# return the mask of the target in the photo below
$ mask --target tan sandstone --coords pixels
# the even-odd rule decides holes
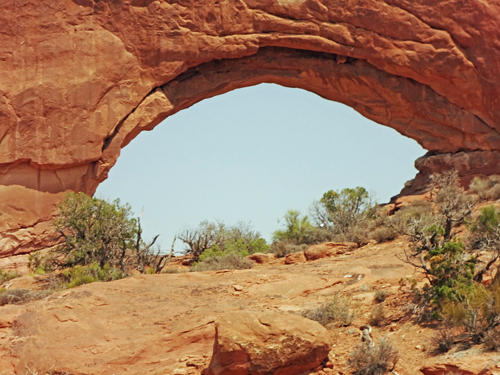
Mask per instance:
[[[474,175],[494,172],[500,149],[500,46],[500,7],[495,0],[450,2],[403,0],[349,2],[338,0],[259,1],[255,0],[192,1],[142,0],[36,0],[24,1],[4,0],[0,17],[0,218],[0,257],[31,251],[44,247],[49,234],[38,226],[50,219],[67,191],[81,191],[91,194],[108,175],[124,147],[143,131],[151,130],[167,117],[204,99],[239,88],[266,82],[309,90],[329,100],[342,102],[369,118],[415,140],[431,153],[416,166],[422,171],[408,190],[423,190],[430,165],[439,168],[437,159],[458,167],[465,182]]]

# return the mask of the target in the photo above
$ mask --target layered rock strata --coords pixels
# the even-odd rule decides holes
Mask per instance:
[[[43,246],[48,222],[66,191],[83,191],[91,195],[106,177],[124,147],[142,131],[152,129],[167,117],[204,99],[238,88],[268,82],[309,90],[327,99],[347,104],[365,116],[417,141],[433,154],[421,165],[425,170],[438,159],[457,158],[456,153],[476,160],[479,151],[483,160],[495,160],[500,148],[500,26],[500,4],[496,1],[463,0],[450,3],[421,0],[365,0],[357,3],[338,0],[109,0],[5,0],[0,15],[0,241],[0,257],[31,251]],[[468,175],[484,173],[469,169]]]

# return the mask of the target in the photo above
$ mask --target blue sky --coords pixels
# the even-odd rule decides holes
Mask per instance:
[[[386,202],[401,190],[405,182],[415,176],[414,160],[426,152],[416,142],[387,127],[374,123],[343,104],[332,102],[304,90],[286,88],[271,84],[262,85],[236,90],[201,102],[168,118],[151,132],[143,132],[124,149],[106,181],[99,186],[96,196],[130,203],[136,215],[143,213],[141,219],[146,239],[158,234],[162,248],[169,249],[174,235],[186,227],[194,227],[202,220],[219,220],[231,225],[241,221],[249,222],[269,241],[273,232],[281,226],[277,221],[289,209],[297,209],[306,215],[312,202],[328,190],[362,186],[375,193],[379,202]],[[179,240],[176,245],[177,252],[183,248]]]

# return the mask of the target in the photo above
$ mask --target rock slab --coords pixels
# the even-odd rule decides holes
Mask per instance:
[[[326,242],[318,245],[314,245],[305,250],[304,254],[307,261],[310,261],[339,255],[343,254],[347,251],[355,248],[358,246],[354,243],[346,243]]]
[[[297,315],[272,312],[235,312],[218,317],[215,323],[216,333],[213,356],[209,367],[203,371],[203,375],[296,375],[315,368],[328,358],[331,344],[327,330],[316,322]]]

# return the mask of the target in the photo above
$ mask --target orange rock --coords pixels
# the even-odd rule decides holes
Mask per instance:
[[[306,256],[305,258],[304,252],[293,252],[295,253],[288,254],[285,258],[285,264],[288,265],[294,264],[305,263],[306,261]]]
[[[276,259],[276,255],[269,253],[254,253],[247,257],[249,259],[259,264],[264,264],[272,261]]]
[[[207,375],[242,375],[265,374],[288,375],[302,374],[319,366],[328,356],[331,344],[327,330],[318,323],[294,314],[270,312],[259,313],[255,312],[237,312],[221,316],[215,321],[216,336],[213,356],[209,367],[202,374]]]
[[[470,375],[494,375],[495,373],[487,363],[489,357],[482,355],[484,356],[475,357],[465,360],[460,360],[447,363],[438,363],[424,366],[419,370],[425,375],[445,375],[449,374]]]
[[[347,251],[353,249],[358,246],[354,243],[342,243],[329,242],[315,245],[314,245],[305,250],[304,254],[307,261],[310,261],[319,259],[338,255],[343,254]]]
[[[266,82],[309,90],[327,99],[344,103],[369,118],[415,140],[431,153],[416,163],[420,173],[402,194],[419,194],[424,190],[429,173],[455,165],[465,185],[475,175],[500,174],[500,113],[497,99],[500,95],[500,49],[495,47],[500,39],[500,10],[491,2],[456,3],[371,0],[366,7],[353,2],[227,0],[220,4],[211,0],[191,2],[139,0],[92,1],[88,0],[33,0],[22,3],[8,0],[3,2],[0,17],[0,193],[0,242],[3,256],[39,249],[48,233],[36,226],[49,221],[66,191],[82,191],[92,195],[116,162],[121,150],[141,132],[152,129],[167,117],[204,99],[239,88]]]

